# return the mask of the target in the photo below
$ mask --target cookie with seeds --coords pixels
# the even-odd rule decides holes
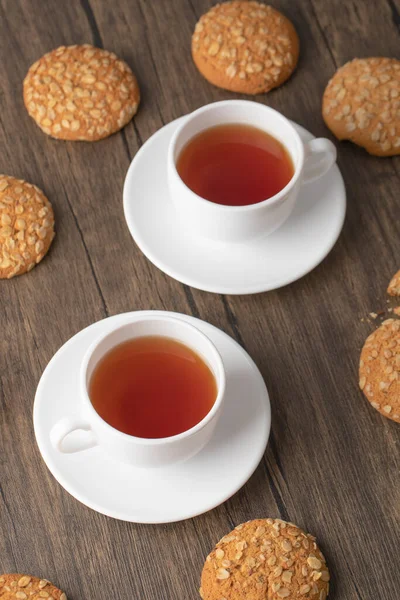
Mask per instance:
[[[54,237],[54,216],[51,204],[47,198],[39,188],[34,185],[7,175],[0,175],[0,279],[11,278],[29,271],[42,260],[49,248]]]
[[[217,86],[231,91],[248,94],[257,94],[264,93],[280,85],[288,79],[297,65],[299,52],[299,41],[295,28],[285,16],[270,6],[253,1],[233,1],[215,5],[196,24],[192,40],[192,57],[199,71],[209,82]]]
[[[24,102],[29,114],[46,134],[58,139],[69,140],[95,141],[109,136],[124,127],[137,112],[140,100],[140,93],[137,81],[129,66],[111,52],[87,44],[79,46],[62,46],[46,54],[31,66],[24,80],[23,87]]]
[[[378,156],[390,156],[400,154],[400,61],[392,58],[368,58],[352,60],[337,70],[325,89],[322,106],[322,112],[325,123],[335,136],[340,140],[349,140],[366,149],[370,154]]]
[[[359,371],[359,386],[372,406],[384,416],[400,423],[400,321],[395,319],[388,319],[382,323],[380,327],[368,337],[361,352]]]
[[[67,600],[66,594],[57,588],[47,580],[28,575],[16,574],[4,574],[0,576],[0,600],[28,600],[42,600],[46,598],[49,600]]]
[[[387,293],[392,296],[400,296],[400,269],[393,277],[391,280],[387,289]]]
[[[238,526],[221,540],[207,558],[202,572],[200,594],[203,600],[280,600],[284,598],[291,600],[302,598],[306,599],[325,600],[329,591],[329,573],[324,557],[318,547],[315,538],[293,524],[277,519],[267,519],[253,520]]]

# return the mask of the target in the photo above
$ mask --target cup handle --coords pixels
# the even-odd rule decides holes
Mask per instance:
[[[305,162],[302,183],[309,183],[325,175],[335,162],[336,161],[337,153],[336,146],[329,140],[325,138],[318,138],[304,144],[305,156]]]
[[[90,424],[83,420],[73,417],[64,417],[57,422],[53,427],[50,433],[50,440],[54,449],[62,453],[68,454],[82,451],[98,445],[98,443],[94,433],[91,428]],[[78,430],[82,430],[91,434],[86,441],[76,442],[67,450],[63,449],[63,442],[67,435]]]

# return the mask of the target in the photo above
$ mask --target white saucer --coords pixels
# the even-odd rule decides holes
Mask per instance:
[[[250,294],[275,289],[295,281],[316,267],[327,255],[335,244],[343,225],[346,207],[346,195],[342,177],[336,164],[324,177],[315,182],[304,186],[292,215],[280,229],[269,236],[249,243],[230,243],[214,242],[187,232],[180,227],[174,207],[169,196],[167,180],[167,148],[173,133],[184,116],[161,128],[145,143],[132,161],[125,180],[123,196],[125,217],[132,236],[141,250],[153,264],[170,276],[185,284],[210,292],[229,294]],[[301,126],[294,124],[303,140],[308,141],[315,138]]]
[[[70,494],[88,507],[113,518],[139,523],[159,523],[174,522],[199,515],[223,503],[240,489],[253,473],[262,457],[269,437],[271,418],[268,392],[261,375],[251,358],[231,337],[208,323],[187,315],[157,311],[142,311],[114,316],[91,325],[74,336],[56,353],[46,368],[39,383],[34,404],[34,429],[40,452],[51,473]],[[79,415],[79,367],[86,349],[100,334],[115,325],[120,325],[134,316],[159,315],[179,317],[195,325],[210,337],[221,354],[227,374],[227,396],[224,409],[210,443],[198,454],[185,462],[173,466],[146,470],[119,463],[110,458],[98,447],[72,454],[60,454],[50,443],[49,432],[60,418],[67,415]]]

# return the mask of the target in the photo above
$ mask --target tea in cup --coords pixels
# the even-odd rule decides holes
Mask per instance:
[[[225,372],[221,357],[211,340],[193,325],[173,317],[154,316],[138,318],[107,333],[91,345],[84,358],[80,372],[81,415],[66,415],[51,430],[51,442],[59,452],[64,452],[64,438],[74,431],[83,430],[90,433],[89,440],[77,442],[72,451],[77,452],[98,445],[117,460],[141,467],[151,467],[167,465],[189,458],[201,450],[211,437],[221,412],[225,391]]]
[[[304,143],[293,124],[276,110],[255,102],[239,100],[228,100],[207,105],[187,116],[177,128],[171,140],[168,152],[168,181],[170,194],[182,226],[201,236],[219,241],[242,242],[272,233],[282,225],[292,212],[302,185],[321,177],[332,167],[336,159],[336,148],[329,140],[322,138]]]

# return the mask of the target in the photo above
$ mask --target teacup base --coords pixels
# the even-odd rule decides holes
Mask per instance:
[[[330,252],[338,238],[344,222],[346,207],[346,195],[343,180],[337,165],[317,181],[303,185],[293,211],[285,223],[271,234],[242,242],[218,242],[196,235],[184,226],[175,211],[174,204],[168,193],[167,160],[168,145],[183,116],[162,128],[147,141],[136,155],[129,168],[124,185],[124,213],[132,236],[138,246],[152,263],[165,273],[183,283],[208,292],[231,294],[248,294],[273,290],[296,281],[316,267]],[[294,124],[303,141],[311,141],[315,137],[300,126]]]
[[[79,332],[56,353],[44,371],[37,390],[34,407],[34,427],[37,442],[44,461],[55,478],[72,496],[93,510],[120,520],[142,523],[168,523],[193,517],[212,509],[228,499],[242,487],[255,470],[263,455],[269,437],[271,417],[268,393],[261,374],[245,350],[224,332],[205,322],[190,316],[160,311],[141,311],[117,315],[98,322]],[[78,372],[84,355],[91,343],[104,333],[137,317],[158,315],[176,317],[194,325],[206,334],[216,346],[223,360],[227,377],[227,394],[222,413],[210,442],[197,454],[184,462],[155,469],[136,468],[116,461],[110,457],[98,446],[76,453],[72,444],[70,454],[62,454],[55,450],[50,438],[50,431],[64,414],[67,405],[69,414],[79,414],[80,406]]]

